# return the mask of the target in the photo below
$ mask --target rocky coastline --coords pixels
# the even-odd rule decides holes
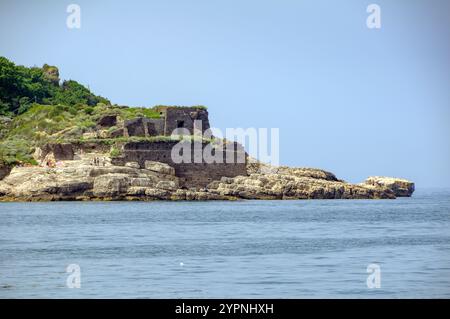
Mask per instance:
[[[202,105],[187,106],[159,105],[151,107],[130,107],[113,104],[106,98],[96,95],[75,80],[61,81],[57,67],[44,64],[42,68],[17,66],[6,58],[0,57],[0,71],[9,82],[2,89],[0,117],[0,201],[112,200],[230,200],[249,199],[272,200],[299,199],[391,199],[411,196],[414,191],[414,183],[403,179],[388,177],[369,177],[364,183],[352,184],[339,179],[333,174],[320,169],[304,168],[276,167],[261,163],[249,157],[244,146],[235,141],[244,141],[246,136],[221,138],[212,135],[208,110]],[[182,161],[175,160],[182,152]]]
[[[38,201],[141,200],[145,201],[158,200],[235,200],[247,199],[270,200],[307,199],[394,199],[398,197],[411,196],[414,191],[414,183],[407,180],[387,177],[370,177],[362,184],[351,184],[338,179],[334,174],[319,169],[303,168],[273,167],[249,159],[247,166],[247,175],[232,177],[223,177],[210,183],[204,187],[183,187],[173,168],[167,164],[153,161],[146,161],[143,169],[137,162],[128,162],[121,166],[112,164],[111,157],[104,153],[83,153],[75,156],[74,160],[61,160],[56,167],[35,166],[14,167],[0,182],[0,201]]]

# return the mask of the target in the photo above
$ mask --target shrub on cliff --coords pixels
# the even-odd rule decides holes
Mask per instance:
[[[31,151],[32,149],[30,142],[22,139],[8,139],[10,140],[0,141],[0,162],[2,162],[9,166],[14,165],[26,163],[29,164],[36,164],[36,161],[33,159]]]
[[[3,131],[0,141],[0,160],[2,159],[9,164],[17,164],[23,162],[32,163],[32,152],[34,147],[42,145],[49,142],[56,142],[63,141],[68,138],[77,138],[81,136],[84,131],[95,126],[90,114],[83,112],[85,105],[79,104],[73,106],[67,105],[42,105],[33,103],[27,112],[15,116],[8,125],[7,130]]]
[[[4,57],[0,57],[0,115],[6,115],[13,116],[24,113],[30,108],[33,103],[52,105],[62,104],[72,106],[78,104],[83,104],[91,106],[95,105],[100,102],[109,104],[108,100],[102,97],[95,95],[82,85],[73,80],[65,81],[60,85],[59,72],[56,67],[45,64],[42,68],[34,67],[29,68],[15,64]]]

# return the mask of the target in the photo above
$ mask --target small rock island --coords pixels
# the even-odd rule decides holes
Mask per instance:
[[[214,138],[195,140],[195,131],[204,132],[210,128],[209,115],[205,107],[156,106],[152,108],[118,106],[101,97],[93,95],[88,89],[74,81],[60,82],[58,68],[46,65],[41,68],[25,68],[0,57],[1,72],[8,72],[10,85],[2,87],[0,114],[0,201],[115,200],[227,200],[250,199],[282,200],[287,199],[391,199],[411,196],[414,191],[414,183],[404,179],[388,177],[370,177],[361,184],[351,184],[337,178],[334,174],[320,169],[271,166],[251,159],[239,143]],[[202,150],[214,144],[223,150],[222,156],[241,157],[243,161],[222,161],[211,163],[202,159],[189,162],[175,162],[171,156],[173,148],[180,143],[187,143],[189,151],[194,152],[195,141]],[[183,134],[173,135],[174,130],[183,130]],[[29,88],[30,81],[40,85]]]

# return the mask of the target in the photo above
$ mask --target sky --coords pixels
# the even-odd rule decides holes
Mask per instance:
[[[450,1],[442,0],[340,0],[316,1],[286,0],[149,0],[145,1],[81,0],[0,0],[0,54],[18,64],[28,66],[48,64],[58,66],[61,79],[74,79],[117,104],[133,106],[174,105],[207,105],[211,124],[218,128],[280,128],[280,161],[283,165],[323,168],[350,182],[360,182],[372,175],[404,177],[414,181],[417,187],[450,187],[450,7]],[[366,24],[368,4],[377,3],[381,9],[381,29],[369,29]],[[67,6],[73,3],[81,7],[81,29],[67,28]]]

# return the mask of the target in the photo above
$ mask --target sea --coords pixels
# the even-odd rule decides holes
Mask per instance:
[[[285,298],[450,298],[450,189],[418,189],[411,198],[399,198],[395,200],[329,200],[164,202],[84,202],[0,203],[0,298]]]

